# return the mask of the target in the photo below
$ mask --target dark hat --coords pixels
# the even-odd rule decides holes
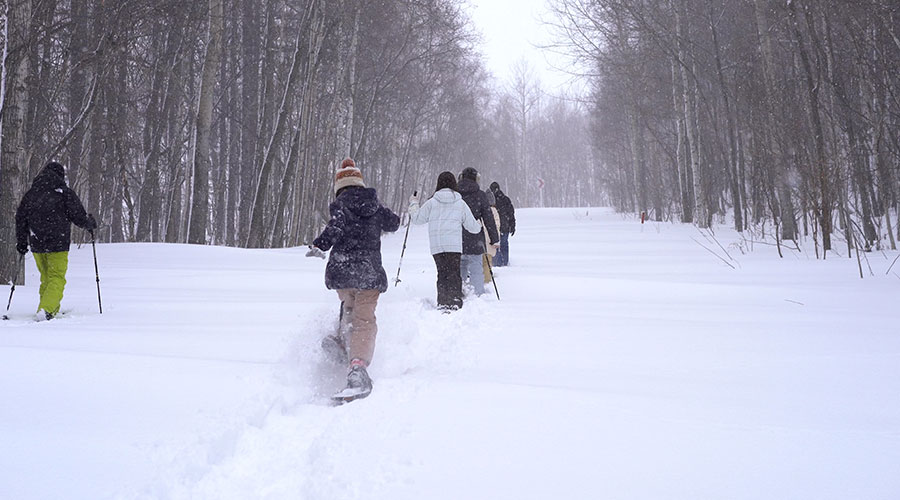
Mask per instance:
[[[335,174],[334,191],[336,195],[344,187],[355,186],[366,187],[360,170],[355,165],[355,161],[348,157],[343,160],[340,167]]]
[[[459,178],[462,179],[467,178],[477,182],[479,176],[478,172],[475,168],[471,167],[465,167],[460,174]]]

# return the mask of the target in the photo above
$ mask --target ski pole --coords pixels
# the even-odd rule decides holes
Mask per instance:
[[[98,297],[98,302],[100,314],[102,314],[102,303],[100,289],[100,282],[98,266],[97,259],[95,239],[93,230],[89,230],[92,239],[91,243],[92,243],[94,263],[95,267],[95,274],[97,287]]]
[[[487,258],[487,243],[482,239],[485,251],[485,258],[491,279],[498,301],[500,300],[499,291],[496,284],[489,258]],[[485,224],[482,219],[482,226],[487,234],[487,229]]]
[[[19,276],[19,271],[23,264],[24,254],[20,254],[20,256],[17,262],[16,273],[14,280],[10,283],[11,287],[9,298],[6,310],[6,314],[3,315],[3,320],[9,320],[8,313],[11,305],[11,301],[15,290],[16,282]]]
[[[407,240],[411,224],[411,216],[408,222],[400,258],[400,261],[398,265],[398,270],[397,275],[395,279],[395,288],[399,284],[400,280],[400,272],[402,264],[403,257],[405,253],[405,249],[407,244]],[[414,191],[413,196],[417,196],[417,191]]]

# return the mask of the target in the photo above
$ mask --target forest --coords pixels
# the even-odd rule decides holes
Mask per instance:
[[[521,60],[511,81],[497,81],[485,69],[478,50],[478,38],[459,0],[216,0],[192,2],[177,0],[8,0],[0,3],[4,54],[0,183],[0,277],[5,283],[16,276],[14,212],[32,179],[50,159],[65,165],[67,181],[98,220],[97,242],[164,242],[256,247],[294,246],[309,243],[327,221],[335,170],[345,156],[354,158],[369,186],[376,188],[383,203],[400,213],[414,190],[432,191],[438,172],[474,166],[482,175],[482,188],[497,180],[518,206],[599,204],[600,188],[593,180],[587,117],[581,102],[547,95],[529,65]],[[91,238],[77,229],[72,238],[82,242]],[[577,171],[560,166],[579,164]]]
[[[829,252],[896,248],[900,152],[900,1],[888,0],[552,0],[561,47],[577,57],[588,71],[592,89],[590,99],[591,137],[604,191],[613,207],[626,212],[645,212],[657,220],[678,220],[708,229],[714,221],[732,224],[737,231],[773,237],[781,254],[783,243],[793,248],[799,240],[812,240],[817,257],[826,258]]]
[[[0,44],[3,50],[0,152],[0,281],[11,281],[18,275],[13,213],[35,175],[51,159],[66,166],[67,180],[99,222],[98,242],[167,242],[252,247],[281,247],[307,244],[326,222],[334,170],[344,157],[352,156],[385,205],[401,213],[414,189],[430,194],[438,172],[474,167],[482,174],[482,188],[496,180],[518,206],[612,206],[618,211],[708,228],[725,223],[759,241],[770,239],[780,252],[808,240],[819,258],[897,246],[900,197],[900,4],[891,0],[550,0],[550,15],[541,21],[556,34],[551,49],[571,57],[571,77],[584,83],[584,95],[549,93],[528,61],[509,61],[513,76],[499,81],[486,68],[464,0],[114,0],[0,0]],[[77,243],[90,237],[74,231]]]

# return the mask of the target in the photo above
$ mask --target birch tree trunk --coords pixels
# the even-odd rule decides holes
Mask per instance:
[[[707,0],[709,25],[713,43],[717,77],[721,90],[725,108],[727,135],[728,157],[728,169],[730,173],[730,186],[732,193],[732,200],[734,215],[734,226],[737,232],[743,232],[743,203],[740,186],[740,179],[737,164],[737,149],[735,137],[735,119],[723,68],[720,45],[718,39],[718,34],[711,0]]]
[[[252,209],[254,181],[256,177],[257,153],[259,138],[260,61],[260,43],[261,33],[260,12],[267,13],[271,11],[272,0],[264,0],[264,7],[260,8],[259,2],[252,0],[241,0],[242,5],[241,36],[242,40],[241,51],[241,110],[240,125],[241,129],[240,178],[240,195],[237,208],[238,214],[237,230],[233,236],[234,242],[244,242],[249,225],[249,217]]]
[[[141,187],[139,199],[139,214],[135,241],[156,241],[158,223],[162,206],[159,181],[160,146],[164,125],[164,120],[169,117],[168,108],[172,102],[171,89],[173,69],[164,55],[174,54],[172,43],[178,30],[173,30],[168,35],[154,71],[149,101],[146,112],[148,120],[145,127],[145,131],[143,155],[146,159],[144,177]]]
[[[789,2],[788,7],[798,45],[799,56],[804,70],[808,106],[807,111],[814,136],[815,165],[814,170],[818,173],[817,178],[819,190],[819,206],[818,215],[822,234],[823,252],[823,259],[831,248],[832,216],[832,207],[833,203],[830,174],[825,152],[824,133],[821,121],[820,113],[819,90],[821,86],[820,71],[813,71],[810,54],[800,29],[796,8],[794,2]],[[819,49],[813,23],[807,5],[804,5],[806,23],[812,44],[815,49]]]
[[[766,9],[766,0],[754,0],[755,14],[763,61],[766,109],[766,134],[768,138],[768,149],[771,153],[775,150],[771,136],[776,131],[775,109],[777,105],[775,96],[777,92],[775,82],[776,69],[769,25]],[[788,178],[787,168],[780,159],[767,166],[778,191],[778,213],[772,215],[781,220],[782,240],[796,240],[796,226],[794,222],[793,205]]]
[[[349,42],[340,55],[339,70],[343,72],[342,80],[339,84],[338,111],[338,133],[335,163],[339,164],[344,157],[351,156],[353,144],[354,102],[354,94],[356,82],[356,71],[361,5],[355,0],[343,1],[345,8],[349,3],[352,7],[352,25],[348,36],[345,32],[340,40],[349,38]]]
[[[259,169],[259,177],[256,184],[256,190],[250,218],[250,225],[245,247],[260,248],[265,242],[266,228],[264,224],[263,217],[266,193],[276,150],[281,144],[286,126],[286,121],[290,111],[290,103],[294,93],[295,86],[301,72],[302,41],[308,26],[312,8],[307,8],[303,18],[298,27],[298,31],[292,60],[287,82],[282,97],[275,125],[267,147],[263,161]]]
[[[82,160],[84,135],[84,126],[78,123],[84,99],[87,94],[87,70],[84,55],[89,48],[87,44],[88,34],[88,24],[86,0],[72,0],[71,5],[73,32],[71,38],[71,47],[69,51],[71,70],[71,82],[68,93],[69,113],[70,126],[74,128],[73,135],[70,142],[67,146],[67,175],[69,183],[74,186],[77,182]]]
[[[694,219],[699,227],[706,228],[709,224],[709,213],[703,185],[700,156],[697,109],[697,84],[692,75],[693,65],[693,55],[689,52],[690,28],[685,26],[686,18],[685,4],[687,0],[680,0],[675,11],[677,35],[683,94],[683,103],[685,122],[686,142],[690,153],[691,179],[693,191],[693,206]]]
[[[224,21],[224,11],[223,0],[209,0],[209,33],[206,54],[201,75],[201,83],[198,101],[194,147],[192,204],[190,216],[188,243],[205,244],[209,206],[210,141],[210,130],[212,118],[213,95],[221,51],[221,43]]]
[[[281,182],[282,188],[276,211],[276,219],[270,240],[274,246],[288,246],[296,241],[297,228],[291,226],[300,224],[301,201],[304,181],[303,171],[309,173],[308,162],[311,138],[309,133],[312,116],[315,77],[325,33],[325,19],[317,2],[313,2],[309,9],[316,9],[311,13],[312,19],[307,41],[304,68],[304,80],[299,91],[299,121],[291,145],[290,153]],[[315,182],[312,178],[306,182]],[[287,213],[290,208],[290,217]]]
[[[32,10],[32,0],[10,0],[6,9],[5,40],[2,81],[3,91],[0,112],[0,189],[0,281],[5,283],[13,280],[18,276],[17,284],[24,284],[24,273],[18,273],[18,255],[15,249],[16,236],[14,215],[19,199],[24,193],[23,171],[29,160],[25,145],[25,116],[29,90],[26,81],[29,71],[28,51]]]
[[[690,180],[691,176],[690,172],[689,151],[686,143],[683,88],[681,84],[681,75],[679,61],[673,57],[671,61],[673,86],[673,107],[676,118],[676,167],[679,184],[680,201],[682,209],[681,222],[688,223],[693,223],[694,206]]]

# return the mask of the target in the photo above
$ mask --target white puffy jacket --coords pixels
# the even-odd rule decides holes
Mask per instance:
[[[429,224],[429,235],[431,254],[436,254],[446,252],[462,253],[462,228],[471,233],[477,233],[481,230],[482,226],[474,217],[471,211],[458,192],[446,188],[438,191],[420,207],[417,202],[412,202],[409,207],[410,221],[415,224]]]

